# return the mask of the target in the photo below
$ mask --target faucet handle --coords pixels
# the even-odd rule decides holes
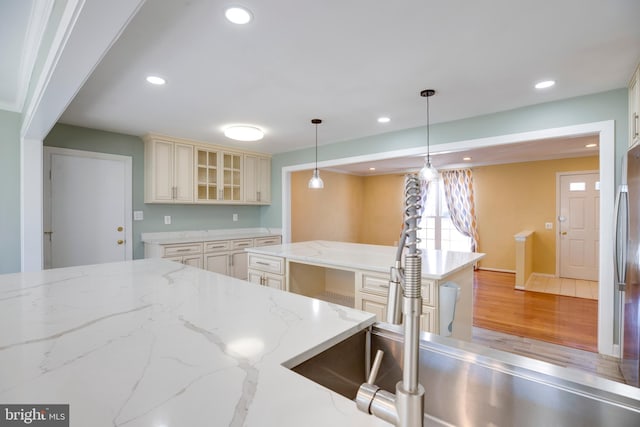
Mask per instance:
[[[373,384],[375,383],[382,360],[384,353],[382,350],[378,349],[375,356],[374,361],[369,374],[368,378],[366,382],[369,384]]]

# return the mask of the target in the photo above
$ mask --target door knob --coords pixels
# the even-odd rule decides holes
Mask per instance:
[[[561,232],[561,235],[567,235],[567,233],[568,232],[565,231]]]
[[[124,228],[122,226],[118,226],[120,227],[117,227],[117,231],[120,232],[122,232]]]
[[[119,239],[118,241],[117,239],[117,244],[120,245],[124,244],[125,241],[121,239]]]

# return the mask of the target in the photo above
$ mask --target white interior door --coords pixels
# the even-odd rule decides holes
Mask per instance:
[[[49,148],[45,149],[45,183],[49,178],[49,192],[45,196],[45,268],[52,268],[120,261],[132,259],[131,204],[131,157]]]
[[[599,241],[599,175],[596,171],[591,173],[560,174],[559,179],[559,212],[558,221],[559,243],[560,247],[559,272],[560,277],[597,281],[598,277]]]

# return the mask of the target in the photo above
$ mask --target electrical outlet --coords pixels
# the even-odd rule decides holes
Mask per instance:
[[[171,216],[164,216],[164,224],[166,225],[170,225],[171,223]]]
[[[234,222],[237,221],[238,221],[238,214],[236,213],[234,213],[232,217],[232,218]]]
[[[551,222],[546,222],[545,225],[545,229],[549,230],[553,229],[553,223]]]

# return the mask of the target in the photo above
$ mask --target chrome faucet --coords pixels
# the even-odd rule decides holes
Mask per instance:
[[[396,384],[396,394],[382,390],[374,384],[384,353],[378,350],[367,381],[360,386],[356,398],[356,404],[359,409],[398,426],[408,427],[423,426],[424,415],[424,388],[418,383],[420,320],[422,304],[421,289],[421,254],[417,247],[417,223],[420,207],[420,180],[416,174],[408,174],[405,179],[405,221],[396,256],[395,265],[391,268],[387,306],[387,322],[397,324],[403,320],[404,337],[403,360],[403,379]],[[405,257],[405,268],[402,267],[402,256],[405,246],[407,250]],[[400,314],[400,307],[402,307],[402,320]]]

